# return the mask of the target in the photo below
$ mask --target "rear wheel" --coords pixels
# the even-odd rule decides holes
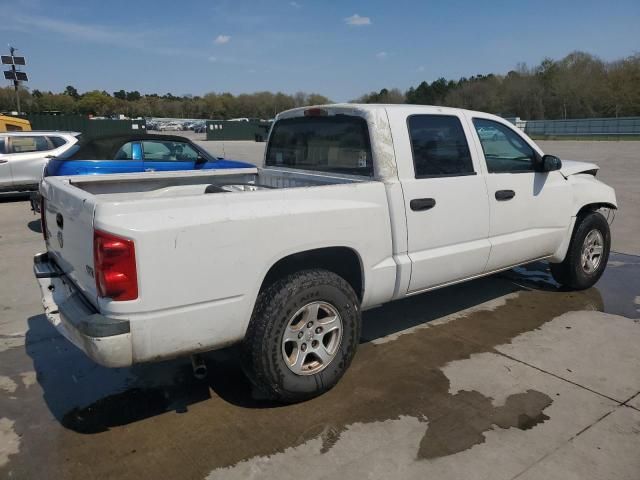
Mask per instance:
[[[609,226],[604,216],[598,212],[590,212],[578,218],[566,257],[563,262],[556,264],[550,264],[552,274],[555,280],[562,285],[572,289],[579,290],[589,288],[598,281],[605,269],[609,256],[611,239]]]
[[[361,318],[358,298],[349,284],[340,276],[325,270],[307,270],[290,275],[280,280],[261,292],[243,344],[243,364],[248,377],[257,388],[270,397],[286,402],[296,402],[317,396],[332,388],[340,379],[350,364],[359,342]]]

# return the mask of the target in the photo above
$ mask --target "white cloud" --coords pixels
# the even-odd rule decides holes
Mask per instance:
[[[215,38],[214,43],[218,45],[226,44],[230,41],[231,37],[232,36],[226,35],[219,35]]]
[[[297,8],[301,8],[301,6],[298,2],[294,1],[289,2],[289,4],[291,7]]]
[[[424,72],[425,71],[425,67],[421,65],[422,66],[419,66],[417,70],[420,72]]]
[[[212,62],[216,62],[217,61],[217,57],[213,56],[209,56],[208,59],[208,61]]]
[[[384,51],[383,51],[376,53],[376,57],[381,60],[383,60],[387,58],[388,57],[388,53]]]
[[[356,26],[360,26],[371,25],[371,21],[370,17],[363,16],[357,15],[359,14],[355,14],[351,16],[344,19],[345,22],[349,25]]]

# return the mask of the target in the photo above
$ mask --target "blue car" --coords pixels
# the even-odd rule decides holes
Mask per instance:
[[[169,135],[132,134],[97,138],[88,140],[81,140],[64,154],[49,160],[44,172],[44,176],[79,175],[167,171],[242,168],[256,168],[251,163],[227,160],[212,156],[195,143],[184,137]]]

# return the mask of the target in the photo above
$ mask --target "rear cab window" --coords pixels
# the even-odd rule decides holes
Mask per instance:
[[[339,115],[322,116],[296,117],[279,120],[274,124],[268,145],[265,166],[282,167],[365,176],[373,176],[373,164],[368,127],[365,118],[350,115],[338,114]]]
[[[414,164],[415,175],[416,179],[425,178],[456,176],[475,175],[473,164],[466,136],[459,118],[455,116],[445,115],[418,114],[409,116],[407,120]]]

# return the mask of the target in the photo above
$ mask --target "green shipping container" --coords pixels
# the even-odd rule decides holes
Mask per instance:
[[[33,130],[47,130],[74,131],[82,133],[84,137],[91,138],[112,135],[146,132],[146,122],[144,119],[140,120],[122,120],[100,119],[93,120],[85,116],[77,115],[29,115],[24,118],[30,121]]]
[[[206,124],[206,140],[228,141],[241,140],[248,140],[260,142],[266,141],[269,133],[271,122],[239,121],[215,121],[209,120]]]

